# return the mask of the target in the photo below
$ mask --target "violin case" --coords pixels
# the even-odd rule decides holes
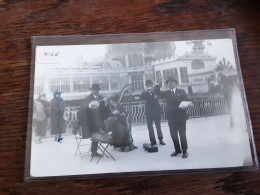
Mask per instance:
[[[157,146],[153,146],[149,144],[145,143],[144,142],[143,147],[144,149],[150,153],[157,152],[158,152],[158,147]]]

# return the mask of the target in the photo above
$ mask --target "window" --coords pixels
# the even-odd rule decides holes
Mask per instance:
[[[117,76],[111,76],[110,79],[110,84],[111,90],[118,90],[119,87],[118,78]]]
[[[182,83],[189,83],[189,81],[187,67],[180,67],[180,74]]]
[[[191,68],[194,69],[198,69],[205,68],[205,65],[203,61],[198,59],[196,59],[192,61],[191,64]]]
[[[143,66],[143,58],[141,53],[132,53],[128,55],[129,63],[129,67],[138,67]]]
[[[109,80],[108,76],[101,76],[97,77],[93,77],[92,82],[92,83],[96,83],[99,84],[99,85],[101,89],[101,90],[106,91],[104,90],[109,90]]]
[[[84,77],[75,77],[77,78],[73,78],[73,88],[74,92],[85,92],[89,90],[90,86],[90,78]]]
[[[121,62],[122,66],[123,69],[124,67],[125,69],[126,65],[125,55],[121,55],[114,58],[118,60]]]
[[[177,68],[171,68],[173,69],[169,69],[163,70],[163,77],[165,81],[169,78],[167,77],[172,77],[179,83],[178,75]]]
[[[162,78],[161,73],[160,71],[156,71],[156,80],[157,84]]]
[[[54,78],[50,79],[50,88],[51,92],[53,92],[57,90],[58,90],[64,93],[69,93],[70,91],[70,78],[68,77],[66,78]]]
[[[193,80],[195,81],[193,82],[202,82],[203,80],[203,78],[198,78]]]
[[[37,79],[35,80],[34,93],[35,95],[39,95],[44,93],[44,79]]]
[[[136,91],[141,90],[142,90],[144,89],[143,76],[142,74],[134,74],[136,75],[131,75],[131,79],[133,87],[133,90],[138,90]]]

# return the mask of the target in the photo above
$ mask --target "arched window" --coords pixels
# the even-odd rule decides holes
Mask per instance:
[[[205,68],[205,65],[203,61],[198,59],[196,59],[192,61],[191,64],[191,68],[194,69],[198,69]]]

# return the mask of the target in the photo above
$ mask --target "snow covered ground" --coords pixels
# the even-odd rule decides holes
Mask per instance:
[[[75,155],[76,143],[74,135],[64,136],[63,143],[54,142],[54,138],[47,138],[43,139],[43,143],[39,144],[32,141],[31,157],[31,176],[35,177],[46,176],[78,175],[85,174],[111,173],[120,172],[151,171],[191,169],[217,168],[242,166],[246,162],[251,165],[252,161],[249,140],[244,120],[239,119],[239,117],[235,117],[235,126],[232,128],[229,127],[229,115],[219,115],[210,117],[191,119],[187,120],[187,130],[188,148],[189,158],[183,159],[181,155],[174,157],[169,156],[175,150],[171,139],[168,125],[166,122],[162,123],[162,129],[164,138],[165,146],[157,145],[160,151],[156,153],[148,153],[143,148],[143,143],[150,143],[146,125],[133,126],[132,132],[134,143],[139,149],[129,152],[121,152],[109,146],[109,152],[115,157],[116,161],[111,158],[103,157],[97,165],[97,157],[90,162],[90,156],[86,156],[81,159],[79,155]],[[87,151],[89,146],[83,148]],[[238,116],[242,116],[240,112]]]

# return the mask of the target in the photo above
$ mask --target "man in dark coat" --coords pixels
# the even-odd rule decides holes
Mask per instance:
[[[65,109],[65,103],[63,99],[61,97],[61,92],[60,92],[56,90],[53,94],[54,98],[51,100],[50,105],[50,110],[51,128],[51,134],[54,135],[55,135],[55,140],[56,142],[58,138],[58,142],[62,141],[61,134],[65,132],[65,121],[63,117],[63,116]]]
[[[166,99],[167,106],[166,111],[166,112],[168,119],[168,123],[170,130],[171,136],[174,144],[175,150],[176,151],[171,154],[171,156],[175,156],[183,152],[182,158],[187,158],[188,156],[187,150],[188,146],[187,147],[186,128],[187,112],[185,108],[181,108],[179,107],[181,102],[183,101],[187,101],[188,100],[186,92],[182,89],[176,88],[177,84],[177,82],[173,77],[169,77],[166,81],[166,83],[170,89],[165,91],[161,91],[159,85],[156,85],[155,89],[155,93],[161,96]],[[179,143],[178,133],[179,133],[181,144],[181,148]]]
[[[132,136],[129,128],[129,124],[127,121],[128,114],[126,110],[123,105],[122,105],[117,101],[120,101],[118,95],[114,95],[116,96],[110,98],[109,103],[111,110],[113,114],[113,117],[109,117],[109,118],[105,120],[106,127],[106,131],[111,131],[112,133],[113,143],[111,144],[115,147],[120,147],[121,149],[120,151],[126,152],[131,151],[138,148],[134,146]]]
[[[87,96],[83,103],[80,107],[78,115],[79,123],[82,129],[82,137],[85,138],[89,138],[95,133],[101,134],[105,134],[104,129],[105,129],[104,124],[104,120],[110,116],[112,115],[106,99],[99,95],[99,91],[100,89],[99,84],[92,84],[92,89],[91,87],[92,93],[88,96]],[[102,157],[100,156],[102,155],[97,152],[98,145],[98,141],[92,139],[91,150],[92,154],[90,155],[93,157]]]
[[[223,95],[224,95],[224,99],[226,103],[229,115],[230,115],[230,127],[233,127],[234,125],[234,123],[232,111],[232,95],[234,91],[235,87],[235,85],[236,77],[233,75],[226,75],[220,72],[218,76],[218,82],[221,87]]]
[[[151,145],[156,145],[156,141],[153,126],[153,122],[155,122],[155,124],[157,131],[158,138],[161,145],[165,145],[165,143],[163,141],[163,136],[161,128],[161,109],[157,96],[154,91],[153,86],[153,82],[150,80],[146,80],[146,89],[142,92],[141,97],[142,99],[146,101],[145,106],[145,110],[147,125],[149,133],[150,141],[151,141]]]

